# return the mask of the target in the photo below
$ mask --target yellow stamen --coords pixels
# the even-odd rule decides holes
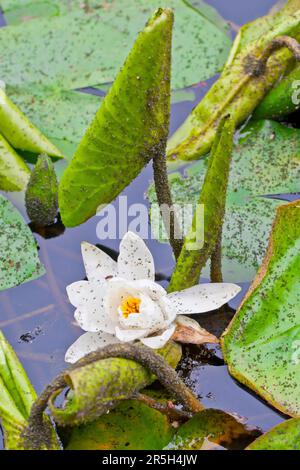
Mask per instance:
[[[120,306],[120,308],[124,317],[127,318],[128,318],[129,315],[133,313],[140,313],[139,309],[140,307],[141,300],[138,298],[131,297],[129,296],[123,300]]]

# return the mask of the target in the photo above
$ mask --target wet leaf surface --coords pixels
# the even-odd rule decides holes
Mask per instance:
[[[295,418],[286,421],[276,426],[250,444],[247,449],[250,450],[300,450],[300,419]]]
[[[300,205],[299,200],[282,206],[278,209],[265,259],[243,303],[223,336],[222,347],[225,359],[233,376],[260,395],[275,407],[291,416],[300,416],[300,380],[300,355],[299,351],[300,339],[300,319],[299,315],[300,291],[299,271],[300,267]]]
[[[300,130],[272,121],[251,122],[244,129],[234,149],[233,153],[228,187],[226,207],[222,241],[223,267],[224,280],[238,282],[250,281],[254,276],[263,259],[267,247],[268,239],[276,209],[282,203],[276,199],[258,197],[263,195],[295,192],[299,191],[300,169]],[[170,179],[174,201],[180,204],[196,204],[207,167],[208,158],[206,157],[186,168],[183,178],[179,173],[170,173]],[[150,189],[150,200],[154,200],[154,191]],[[208,276],[210,271],[206,268],[202,274]]]
[[[79,145],[61,180],[59,191],[59,205],[63,223],[67,226],[77,226],[96,214],[98,207],[109,203],[137,176],[145,165],[160,152],[164,152],[168,133],[170,106],[170,70],[173,17],[172,11],[166,9],[157,11],[140,34],[109,92]]]
[[[166,416],[155,410],[145,405],[134,400],[128,400],[120,404],[116,408],[92,423],[72,429],[66,449],[73,450],[162,450],[170,441],[174,433],[174,428],[172,428]]]
[[[44,269],[39,260],[38,256],[36,243],[32,235],[30,230],[27,226],[20,213],[13,207],[12,203],[0,195],[0,244],[1,248],[0,263],[0,290],[6,289],[36,278],[44,274]]]
[[[83,2],[73,2],[70,10],[70,2],[58,2],[44,3],[31,1],[27,2],[1,3],[7,14],[7,20],[15,24],[17,18],[27,20],[40,13],[41,18],[3,29],[0,33],[0,47],[3,52],[0,67],[0,77],[10,85],[25,88],[32,85],[68,90],[112,81],[129,51],[137,33],[142,30],[146,21],[156,8],[163,6],[174,8],[176,19],[176,25],[174,33],[173,60],[173,77],[172,88],[181,88],[213,76],[224,64],[231,42],[227,32],[227,26],[214,9],[199,1],[194,9],[189,3],[182,0],[169,0],[162,3],[156,0],[120,0],[117,2],[107,3],[107,8],[97,1],[89,2],[89,8],[78,8]]]
[[[233,448],[245,445],[253,440],[256,436],[260,434],[259,431],[249,431],[243,424],[239,422],[232,416],[220,410],[212,409],[207,409],[195,415],[186,423],[181,426],[170,443],[166,448],[168,450],[201,450],[203,446],[207,446],[207,439],[210,443],[214,443],[226,448]]]

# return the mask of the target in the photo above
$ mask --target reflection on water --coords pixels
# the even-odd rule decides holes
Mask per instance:
[[[31,226],[39,246],[39,254],[46,268],[46,275],[39,279],[0,293],[0,327],[22,361],[27,372],[38,393],[65,366],[64,359],[65,350],[82,332],[73,319],[74,309],[67,300],[65,286],[85,277],[80,251],[80,242],[86,240],[93,244],[100,243],[96,236],[97,216],[79,227],[64,230],[59,222],[46,230]],[[206,406],[233,411],[248,418],[248,422],[265,430],[284,419],[281,415],[236,383],[229,375],[223,362],[220,350],[215,348],[207,349],[203,348],[186,348],[186,358],[181,362],[180,372],[202,400]],[[154,256],[159,280],[167,279],[171,272],[174,264],[170,248],[149,239],[147,243]],[[207,91],[209,83],[193,88],[195,99],[173,104],[172,108],[171,131],[175,130]],[[122,193],[128,197],[128,205],[144,199],[144,195],[153,174],[150,164],[135,181]],[[242,9],[241,2],[216,0],[207,2],[220,7],[220,11],[229,19],[237,20],[234,14]],[[251,3],[253,11],[244,11],[241,23],[258,15],[266,13],[273,1],[262,0]],[[223,330],[232,315],[232,311],[221,318],[214,314],[201,317],[203,326],[207,326],[207,322],[212,322],[209,326],[212,331],[218,327]],[[23,196],[12,194],[11,198],[24,214]],[[119,240],[103,242],[108,250],[118,251]],[[242,293],[232,306],[237,307]],[[226,3],[227,15],[223,11]],[[243,293],[248,288],[244,284]]]

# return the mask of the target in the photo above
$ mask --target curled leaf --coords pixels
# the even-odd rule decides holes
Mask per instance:
[[[25,189],[29,180],[30,170],[22,159],[9,144],[4,137],[0,133],[0,189],[6,191],[21,191]]]
[[[124,65],[77,149],[74,156],[63,175],[59,189],[59,203],[62,219],[66,226],[77,226],[95,214],[99,206],[110,202],[133,180],[156,153],[164,151],[168,130],[170,103],[170,68],[173,15],[170,9],[158,9],[138,37]]]
[[[54,166],[50,158],[46,155],[40,155],[36,164],[31,174],[25,196],[26,207],[27,213],[33,223],[43,226],[53,223],[58,211],[58,185]]]
[[[52,156],[61,158],[61,152],[36,128],[13,102],[9,98],[3,89],[0,88],[0,131],[10,144],[14,148],[34,153],[46,153]]]
[[[253,41],[246,44],[240,49],[239,44],[235,43],[231,52],[229,60],[220,77],[214,84],[204,98],[194,109],[187,119],[171,138],[168,144],[167,158],[171,161],[179,159],[184,160],[191,160],[196,159],[208,152],[212,146],[220,119],[229,113],[237,126],[245,121],[261,100],[281,76],[294,61],[291,53],[285,48],[278,50],[269,58],[265,72],[258,76],[253,76],[253,67],[257,62],[267,45],[277,36],[288,35],[296,39],[300,38],[299,22],[300,18],[300,10],[294,5],[292,11],[287,8],[271,17],[269,23],[267,32],[263,32],[260,36]]]
[[[168,288],[170,292],[184,289],[194,285],[199,281],[200,274],[213,250],[217,241],[219,232],[222,226],[225,209],[226,194],[232,150],[233,142],[234,125],[231,118],[221,121],[218,131],[210,156],[206,173],[200,196],[191,227],[185,239],[184,245],[179,257]],[[201,220],[201,210],[202,206],[204,211],[204,220]]]
[[[70,425],[72,426],[91,421],[103,414],[116,405],[120,400],[124,400],[132,397],[133,393],[140,390],[154,381],[155,377],[150,371],[140,364],[132,360],[120,358],[111,358],[99,360],[89,365],[83,366],[66,372],[65,378],[70,388],[69,396],[64,408],[57,408],[55,405],[55,400],[57,393],[52,396],[49,403],[49,407],[54,418],[58,424],[63,426]],[[164,357],[168,364],[175,368],[179,361],[181,356],[181,347],[176,343],[170,342],[161,350],[156,351]]]

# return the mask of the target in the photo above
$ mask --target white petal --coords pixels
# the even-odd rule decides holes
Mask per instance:
[[[81,358],[87,354],[98,349],[98,348],[103,347],[109,344],[115,344],[120,342],[115,336],[103,332],[93,333],[89,332],[82,335],[70,346],[65,355],[65,361],[70,363],[74,363]]]
[[[226,303],[240,292],[241,288],[235,284],[227,283],[211,283],[209,284],[200,284],[184,290],[168,294],[168,299],[171,300],[174,309],[176,309],[177,314],[191,314],[202,313],[217,309]]]
[[[118,276],[122,277],[129,280],[147,279],[154,280],[155,276],[155,271],[153,258],[151,253],[141,238],[132,232],[127,232],[120,243],[120,253],[118,259]]]
[[[158,349],[163,347],[172,336],[175,330],[175,326],[173,323],[169,328],[164,331],[161,335],[144,338],[141,338],[140,341],[147,346],[153,349]]]
[[[139,339],[149,334],[149,330],[145,329],[123,329],[118,327],[117,326],[115,330],[116,336],[121,342],[128,342],[133,341],[137,339]]]
[[[76,307],[80,305],[81,304],[86,302],[87,295],[89,287],[89,282],[87,281],[77,281],[67,286],[66,289],[69,300],[72,305]]]
[[[104,252],[97,247],[93,245],[86,242],[82,242],[81,247],[83,260],[86,272],[87,277],[89,281],[96,282],[102,281],[106,278],[117,274],[117,263]]]
[[[127,318],[124,317],[122,312],[119,307],[119,319],[122,328],[126,329],[135,328],[142,329],[146,329],[150,332],[154,332],[158,331],[162,329],[166,326],[164,316],[162,311],[158,303],[152,300],[149,296],[140,293],[139,298],[141,301],[140,306],[139,313],[135,313],[129,314]]]

